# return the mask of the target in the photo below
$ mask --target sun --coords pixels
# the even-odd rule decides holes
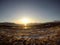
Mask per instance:
[[[21,21],[22,24],[27,25],[29,22],[30,24],[30,19],[26,18],[22,18]]]

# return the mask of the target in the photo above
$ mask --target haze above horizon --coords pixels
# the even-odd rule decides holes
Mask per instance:
[[[11,22],[20,23],[24,23],[25,21],[25,24],[30,23],[39,23],[40,21],[40,23],[53,21],[57,20],[60,21],[60,11],[59,13],[60,9],[60,4],[59,0],[0,0],[0,22]],[[22,21],[21,22],[21,20],[22,20]]]

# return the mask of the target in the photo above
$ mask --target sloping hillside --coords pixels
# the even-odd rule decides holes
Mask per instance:
[[[24,29],[25,26],[24,25],[20,25],[12,23],[0,23],[0,45],[60,45],[60,22],[48,22],[50,23],[36,24],[30,25],[32,24],[30,24],[26,26],[28,28]]]

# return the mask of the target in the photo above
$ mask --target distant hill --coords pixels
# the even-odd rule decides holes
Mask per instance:
[[[28,25],[28,26],[36,28],[48,28],[58,26],[60,26],[60,21],[55,21],[57,22],[53,22],[41,23],[35,24],[37,23],[33,24]]]
[[[60,21],[55,21],[57,22],[53,22],[41,23],[36,23],[28,24],[27,27],[36,28],[48,28],[58,26],[60,26]],[[16,28],[20,27],[18,28],[23,28],[25,26],[21,24],[10,23],[6,22],[4,23],[0,23],[0,28],[3,27],[8,28],[12,28],[12,27]]]
[[[12,23],[4,22],[2,23],[0,23],[0,28],[8,28],[6,29],[10,28],[9,29],[13,28],[11,29],[15,28],[16,29],[17,28],[18,30],[18,27],[23,27],[23,25],[19,24]]]

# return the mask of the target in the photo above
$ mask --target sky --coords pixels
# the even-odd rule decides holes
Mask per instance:
[[[56,21],[60,21],[60,1],[58,0],[0,0],[0,22],[16,22],[20,21],[20,19],[24,18],[28,18],[32,20],[32,22],[45,22]]]

